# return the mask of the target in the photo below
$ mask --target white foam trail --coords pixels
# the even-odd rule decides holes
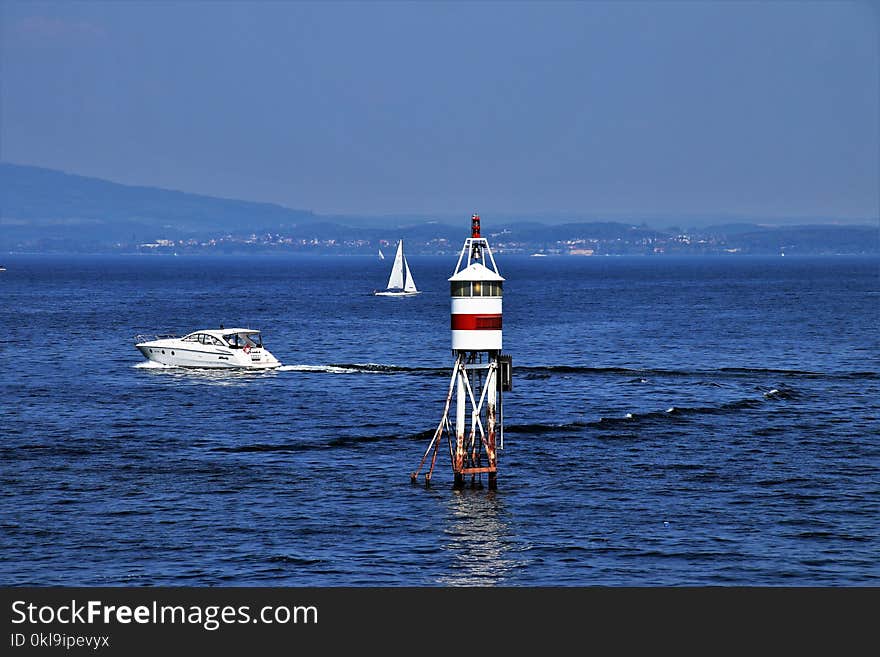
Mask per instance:
[[[155,361],[148,360],[135,364],[133,367],[141,369],[177,369],[176,366],[163,364]]]
[[[290,371],[313,372],[336,373],[355,373],[361,371],[356,369],[332,366],[316,365],[287,365],[277,368],[277,371]]]

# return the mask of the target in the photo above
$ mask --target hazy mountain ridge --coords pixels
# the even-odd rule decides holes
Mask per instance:
[[[44,168],[0,163],[0,251],[98,252],[177,252],[256,253],[260,252],[375,253],[376,248],[406,239],[408,253],[456,253],[469,230],[469,216],[458,220],[400,216],[388,217],[326,216],[273,204],[220,198],[158,188],[125,185]],[[583,221],[575,217],[552,224],[542,223],[540,215],[529,221],[502,216],[484,218],[484,231],[499,251],[554,254],[773,253],[880,253],[880,228],[876,225],[836,225],[768,226],[719,216],[719,224],[703,228],[653,228],[644,221]]]
[[[151,187],[133,186],[37,167],[0,163],[0,217],[17,225],[43,226],[64,225],[119,224],[171,228],[181,233],[201,231],[221,231],[247,225],[257,216],[268,225],[287,226],[317,219],[312,212],[287,208],[279,205],[221,198]]]

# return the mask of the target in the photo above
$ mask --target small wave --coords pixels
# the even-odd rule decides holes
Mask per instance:
[[[809,484],[813,481],[804,477],[787,477],[789,478],[765,479],[759,480],[754,483],[758,486],[767,487],[773,487],[796,484]],[[802,521],[798,519],[799,520],[793,521],[799,523]]]
[[[272,444],[260,444],[244,445],[229,447],[215,447],[210,451],[226,453],[276,452],[286,453],[306,451],[325,448],[326,446],[322,444],[306,443]]]
[[[415,434],[406,435],[402,434],[369,435],[349,436],[339,436],[326,442],[325,446],[329,448],[346,447],[357,447],[369,445],[374,443],[389,442],[400,440],[430,440],[434,435],[437,429],[427,429]]]
[[[762,399],[742,399],[715,406],[691,407],[671,406],[663,410],[658,410],[642,412],[627,412],[617,417],[601,416],[598,420],[587,422],[578,421],[560,424],[538,423],[532,424],[512,425],[505,428],[505,433],[516,434],[532,434],[565,433],[581,430],[585,428],[610,429],[621,426],[635,426],[656,421],[686,421],[687,417],[699,415],[721,415],[757,407],[762,404]]]
[[[672,406],[662,412],[656,411],[645,414],[643,417],[678,416],[689,415],[708,415],[723,414],[756,407],[763,403],[758,399],[753,399],[747,398],[724,403],[718,406],[706,406],[682,407]]]
[[[762,394],[767,399],[772,399],[783,400],[792,399],[797,396],[797,392],[793,389],[787,388],[777,389],[779,388],[774,388]]]
[[[737,375],[742,374],[771,374],[796,377],[815,378],[852,379],[871,379],[880,377],[877,372],[867,371],[841,372],[819,372],[791,369],[760,368],[742,367],[730,367],[726,368],[720,368],[720,372]]]
[[[720,406],[718,412],[724,412],[751,408],[755,408],[761,404],[761,400],[748,398],[740,400],[725,403]]]
[[[430,440],[434,435],[437,429],[427,429],[420,432],[413,434],[411,434],[406,437],[410,440]]]
[[[262,443],[228,446],[214,446],[210,451],[224,453],[290,453],[339,448],[353,448],[370,445],[381,442],[388,442],[398,440],[430,440],[435,433],[435,429],[430,429],[411,435],[398,434],[347,436],[340,436],[324,442],[280,443],[274,444]]]
[[[794,375],[801,376],[822,376],[823,374],[818,372],[799,370],[793,370],[773,368],[741,367],[722,367],[718,371],[736,374],[753,374],[751,373],[770,374]]]
[[[608,417],[602,416],[593,425],[601,428],[614,427],[623,424],[631,424],[645,419],[652,414],[637,415],[632,413],[627,413],[622,417]]]
[[[330,440],[326,443],[327,447],[353,447],[361,445],[383,441],[395,438],[397,436],[341,436]]]
[[[163,364],[155,361],[148,360],[137,363],[132,367],[142,369],[178,369],[176,366]]]
[[[281,563],[299,565],[303,566],[314,565],[322,562],[321,558],[313,558],[301,557],[286,555],[276,555],[268,558],[268,561],[272,563]]]
[[[717,371],[697,370],[673,370],[658,368],[599,367],[559,365],[545,365],[541,366],[519,366],[515,368],[518,373],[529,374],[535,378],[559,374],[612,375],[621,375],[630,377],[630,382],[637,383],[648,383],[647,377],[677,377],[706,376],[718,373]]]
[[[645,374],[668,374],[672,375],[679,374],[689,374],[686,372],[681,372],[652,369],[645,369],[618,367],[600,367],[557,365],[547,365],[543,366],[520,366],[515,369],[520,372],[535,374],[621,374],[631,376],[635,376]]]
[[[675,370],[655,368],[599,367],[557,365],[545,365],[541,366],[519,366],[514,369],[526,378],[546,378],[555,374],[575,374],[596,375],[600,374],[621,375],[631,377],[631,382],[646,382],[646,377],[692,377],[697,376],[707,379],[720,376],[737,377],[758,374],[770,374],[794,377],[847,379],[880,378],[880,373],[869,371],[841,372],[818,372],[794,369],[742,367],[723,367],[716,370]],[[710,380],[702,380],[697,383],[721,388],[721,384]]]
[[[790,431],[790,427],[786,426],[770,426],[766,427],[760,427],[756,428],[751,431],[751,436],[763,437],[784,434]]]
[[[795,535],[796,538],[815,539],[835,539],[839,537],[835,533],[828,531],[804,531]]]
[[[591,425],[588,423],[574,422],[563,424],[547,424],[543,423],[516,425],[508,426],[504,428],[505,433],[526,434],[561,433],[574,430],[578,430]]]
[[[685,407],[671,406],[663,410],[650,411],[637,413],[629,412],[620,417],[609,417],[603,416],[597,421],[591,425],[602,428],[624,424],[632,424],[667,419],[677,420],[686,416],[705,415],[721,415],[758,407],[763,403],[763,399],[754,399],[748,398],[729,402],[716,406]]]

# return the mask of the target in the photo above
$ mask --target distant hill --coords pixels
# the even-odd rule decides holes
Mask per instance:
[[[37,167],[0,163],[0,221],[3,227],[2,243],[17,238],[33,237],[36,228],[42,238],[52,240],[76,239],[85,241],[112,242],[121,239],[152,239],[160,229],[170,237],[248,230],[280,229],[314,221],[318,218],[310,211],[289,209],[279,205],[218,198],[156,188],[124,185],[103,180]]]
[[[539,243],[561,240],[575,240],[588,236],[595,239],[624,239],[631,240],[646,239],[666,234],[645,226],[637,226],[629,224],[612,222],[573,222],[550,226],[538,224],[511,224],[503,227],[505,238],[511,240]]]
[[[760,254],[765,253],[784,252],[792,255],[801,254],[845,254],[876,253],[880,252],[880,228],[866,226],[809,225],[803,226],[761,227],[751,230],[737,231],[726,235],[729,244],[739,248],[742,252]]]
[[[713,225],[700,229],[700,232],[707,234],[727,235],[727,236],[744,234],[745,233],[757,233],[762,232],[767,228],[753,223],[726,223],[728,224]]]

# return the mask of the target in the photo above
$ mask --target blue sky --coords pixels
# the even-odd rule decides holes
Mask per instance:
[[[275,2],[3,2],[0,26],[2,89],[0,159],[130,183],[227,197],[272,202],[325,214],[459,215],[664,216],[824,217],[843,222],[874,220],[880,215],[880,52],[876,9],[871,4],[852,2]]]

